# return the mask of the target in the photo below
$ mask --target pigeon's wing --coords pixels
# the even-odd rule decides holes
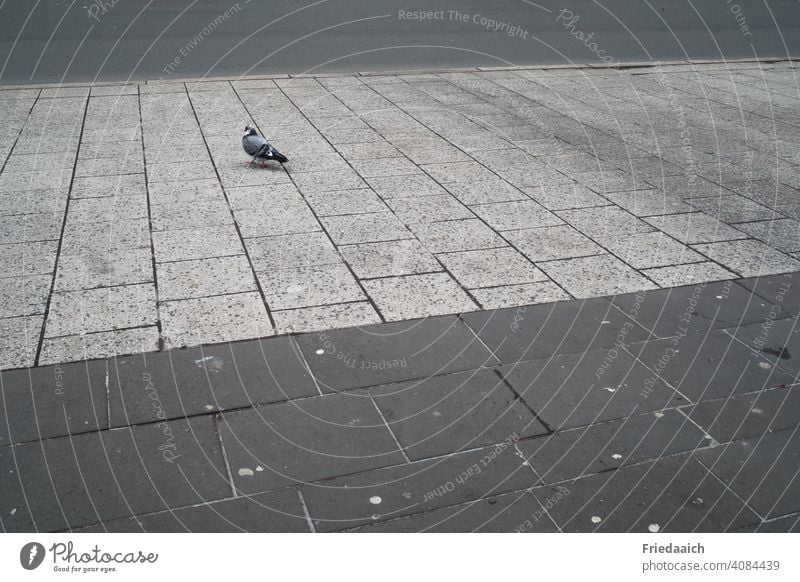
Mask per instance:
[[[268,145],[265,139],[259,135],[245,135],[242,140],[242,145],[244,150],[248,155],[255,156]]]
[[[289,160],[282,154],[273,146],[271,144],[267,144],[268,149],[266,155],[268,157],[281,163],[285,163]]]

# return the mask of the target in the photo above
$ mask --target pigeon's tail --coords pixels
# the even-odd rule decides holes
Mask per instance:
[[[288,162],[288,158],[276,150],[275,149],[273,159],[278,162],[282,164],[286,163]]]

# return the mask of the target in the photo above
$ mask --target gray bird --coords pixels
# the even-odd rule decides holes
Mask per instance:
[[[282,164],[288,162],[288,158],[283,155],[262,136],[258,132],[254,127],[247,125],[242,138],[242,146],[245,152],[252,157],[250,164],[260,159],[262,167],[265,166],[267,161],[272,160],[276,161]]]

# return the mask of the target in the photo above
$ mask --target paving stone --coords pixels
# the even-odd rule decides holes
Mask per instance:
[[[331,191],[365,188],[366,184],[356,173],[349,169],[345,171],[293,173],[292,178],[297,186],[304,194],[312,192]]]
[[[144,159],[140,152],[132,156],[122,156],[111,158],[87,158],[79,159],[75,165],[75,177],[104,176],[128,174],[140,174],[144,172]]]
[[[771,306],[766,302],[728,281],[713,283],[700,283],[696,285],[642,293],[617,296],[609,301],[659,338],[675,337],[684,334],[704,333],[711,329],[717,329],[764,321],[768,318]]]
[[[702,463],[729,487],[733,492],[748,503],[760,515],[768,519],[797,512],[800,501],[800,483],[797,479],[798,456],[800,455],[800,433],[796,430],[786,430],[764,435],[755,438],[737,441],[698,453],[698,457]]]
[[[379,323],[381,319],[373,307],[368,301],[356,302],[286,310],[272,311],[272,315],[275,321],[277,333],[302,333],[314,331],[368,325]]]
[[[335,304],[353,301],[365,300],[365,298],[356,280],[344,264],[340,263],[306,267],[298,267],[257,273],[268,305],[273,310],[280,310],[314,306]]]
[[[706,434],[677,410],[672,409],[662,412],[645,414],[585,427],[557,432],[550,436],[522,441],[517,446],[528,461],[547,484],[565,481],[687,451],[712,444]]]
[[[52,294],[45,332],[45,337],[52,337],[115,330],[156,324],[155,291],[152,284],[142,284],[89,290],[72,291]]]
[[[535,201],[515,201],[471,206],[471,209],[491,227],[497,230],[507,230],[558,225],[564,222]]]
[[[785,274],[737,280],[737,283],[752,291],[760,297],[775,305],[779,305],[783,311],[793,314],[800,313],[800,286],[798,283],[796,274],[785,273]]]
[[[603,248],[597,245],[569,225],[557,226],[509,231],[504,233],[504,237],[531,260],[536,262],[595,255],[605,252]]]
[[[734,241],[694,245],[697,250],[726,267],[746,277],[794,272],[800,270],[800,262],[793,258],[772,248],[764,243],[753,240]]]
[[[552,486],[532,489],[533,493],[541,503],[563,492],[559,501],[550,505],[549,513],[563,532],[650,532],[654,529],[666,532],[718,532],[731,530],[759,519],[757,515],[691,457],[680,455],[596,475]]]
[[[78,199],[71,201],[69,209],[69,222],[123,222],[127,220],[148,217],[148,210],[147,197],[143,195],[129,195],[131,196]]]
[[[457,182],[478,182],[489,179],[490,180],[495,177],[492,172],[476,162],[455,162],[451,163],[429,164],[421,166],[423,170],[431,176],[436,181],[443,184]]]
[[[725,442],[758,437],[762,435],[796,428],[799,423],[798,416],[798,408],[800,404],[800,386],[793,386],[781,389],[767,390],[757,393],[737,396],[723,400],[705,402],[685,409],[686,414],[692,421],[705,430],[719,442]]]
[[[253,291],[257,291],[256,283],[250,263],[244,255],[238,256],[192,260],[160,264],[157,269],[159,288],[159,300],[164,301]]]
[[[330,216],[321,218],[323,225],[336,245],[342,245],[413,238],[411,234],[399,220],[392,213],[380,212],[374,213],[345,216]]]
[[[0,278],[0,318],[5,318],[43,314],[45,311],[52,281],[52,275],[33,275],[24,277]]]
[[[690,244],[733,240],[746,238],[746,234],[731,227],[722,222],[702,213],[691,213],[687,214],[677,214],[665,216],[654,216],[643,219],[648,223],[683,243]]]
[[[7,216],[31,214],[50,214],[63,216],[68,198],[66,190],[38,190],[30,193],[20,192],[8,194],[0,194],[0,216]]]
[[[400,176],[380,177],[370,178],[367,180],[371,188],[383,199],[404,198],[412,198],[436,195],[443,195],[448,194],[446,190],[436,182],[426,176],[418,175],[413,175],[409,176]]]
[[[301,357],[288,337],[237,342],[141,355],[141,354],[115,358],[109,365],[109,402],[110,422],[112,427],[153,422],[160,418],[171,419],[318,395],[317,388]]]
[[[497,375],[490,371],[479,370],[371,388],[369,392],[390,428],[409,457],[416,460],[498,443],[508,439],[515,439],[544,434],[546,429],[515,396]]]
[[[357,160],[400,157],[403,155],[390,143],[386,141],[377,141],[366,143],[357,143],[337,144],[336,148],[341,154],[345,158],[349,160]]]
[[[433,459],[414,462],[350,475],[303,486],[302,493],[316,531],[334,531],[361,525],[368,525],[408,515],[418,515],[427,522],[426,515],[444,507],[457,505],[512,491],[521,491],[538,482],[538,477],[529,467],[524,465],[512,446],[501,449],[499,453],[494,453],[495,446]]]
[[[625,235],[643,233],[653,231],[653,227],[620,208],[613,206],[557,211],[556,215],[573,226],[585,235],[597,240],[604,240]]]
[[[688,213],[693,211],[693,207],[683,202],[676,196],[657,189],[645,189],[627,192],[611,192],[606,194],[607,199],[638,217],[659,216]]]
[[[158,306],[162,325],[162,334],[166,347],[177,347],[207,343],[225,342],[269,336],[273,333],[262,298],[257,292],[252,292],[164,302]]]
[[[30,214],[11,216],[0,216],[0,245],[18,243],[59,239],[63,222],[63,213],[54,213],[52,214]]]
[[[387,200],[387,204],[405,224],[437,222],[447,220],[456,220],[474,218],[474,214],[454,197],[449,195],[429,196],[418,199],[405,198],[391,199]]]
[[[577,298],[586,298],[645,290],[656,289],[655,285],[620,260],[607,254],[582,258],[578,258],[540,263],[540,268],[551,278],[573,296]]]
[[[737,194],[732,194],[727,196],[711,197],[693,199],[689,202],[693,207],[704,212],[710,216],[728,223],[748,222],[759,220],[768,220],[781,217],[775,211]]]
[[[321,395],[295,402],[265,406],[222,414],[220,430],[236,491],[247,494],[274,489],[290,484],[314,481],[403,462],[403,457],[389,431],[367,395],[360,393]]]
[[[38,364],[43,365],[111,357],[134,353],[158,351],[160,345],[159,330],[155,325],[135,328],[49,338],[44,338]]]
[[[118,520],[84,528],[79,531],[126,533],[143,532],[176,533],[190,532],[199,533],[233,533],[248,532],[301,533],[310,531],[307,520],[303,512],[303,507],[295,489],[284,489],[277,491],[237,498],[233,498],[189,507],[178,508],[165,512],[137,516],[126,520]]]
[[[205,204],[215,202],[224,202],[224,195],[219,182],[215,179],[202,179],[188,181],[179,184],[168,182],[148,184],[148,194],[150,202],[154,206],[158,205],[193,204],[199,202]]]
[[[109,222],[105,221],[95,223],[71,222],[68,217],[61,243],[61,252],[66,255],[72,255],[86,253],[100,254],[122,249],[150,249],[150,237],[149,220],[145,218],[128,220],[119,222]]]
[[[496,203],[521,200],[522,201],[529,199],[521,190],[513,186],[507,182],[497,177],[488,177],[480,181],[472,182],[458,182],[446,184],[447,190],[463,203],[468,205]]]
[[[17,478],[3,481],[1,500],[5,531],[49,531],[62,530],[147,512],[162,511],[173,507],[199,504],[230,495],[230,484],[227,480],[225,465],[212,417],[195,418],[85,434],[0,449],[0,469],[5,474],[16,473]]]
[[[447,316],[342,330],[327,331],[299,336],[297,341],[323,391],[343,390],[427,377],[431,375],[463,371],[496,364],[497,360],[492,355],[466,326],[453,316]]]
[[[352,160],[353,168],[363,177],[394,176],[399,176],[417,174],[421,174],[421,170],[412,162],[404,157],[393,157],[391,158],[378,158],[372,159]]]
[[[427,317],[476,310],[477,306],[447,273],[433,273],[367,280],[362,282],[366,291],[386,320],[392,321],[422,316]]]
[[[800,363],[795,355],[800,352],[800,331],[797,327],[797,317],[787,317],[791,314],[776,306],[772,307],[762,322],[752,323],[748,325],[743,324],[736,328],[730,328],[725,331],[752,349],[760,353],[761,357],[765,359],[773,365],[778,366],[795,375],[795,383],[800,372]]]
[[[597,172],[575,173],[570,175],[570,178],[586,186],[602,195],[612,192],[640,190],[644,190],[652,188],[651,184],[640,178],[620,171],[606,170],[602,172]]]
[[[389,532],[397,533],[404,532],[447,532],[454,533],[459,532],[502,533],[523,532],[554,533],[558,531],[553,521],[548,517],[535,497],[529,492],[523,491],[471,502],[460,506],[444,508],[403,518],[361,527],[355,531],[370,533]]]
[[[240,255],[244,253],[244,248],[241,241],[233,227],[212,227],[208,228],[186,229],[153,232],[152,237],[156,261],[160,263],[175,261]]]
[[[213,226],[220,228],[233,225],[233,219],[227,206],[223,201],[209,201],[190,204],[179,203],[151,206],[152,231],[167,231],[172,230],[195,229]],[[262,215],[251,216],[244,224],[239,214],[235,217],[240,224],[244,237],[249,235],[251,222],[262,218]]]
[[[640,272],[664,288],[733,279],[737,278],[736,274],[711,261],[705,261],[697,263],[645,269]]]
[[[330,192],[310,193],[306,194],[306,199],[308,203],[318,216],[334,216],[380,212],[385,212],[389,210],[382,200],[371,189],[359,189]]]
[[[47,154],[12,154],[6,161],[4,155],[5,164],[3,167],[3,173],[30,172],[45,172],[56,168],[60,171],[64,169],[71,169],[75,162],[75,155],[74,151],[67,150],[56,154],[49,153]]]
[[[548,303],[563,300],[570,299],[570,296],[554,283],[549,282],[540,282],[469,290],[471,294],[484,309],[498,309],[542,303]]]
[[[30,172],[4,173],[0,174],[0,192],[8,193],[13,192],[22,192],[42,190],[65,189],[69,188],[72,175],[72,168],[65,168],[60,170],[45,173],[40,171]]]
[[[611,348],[620,336],[630,342],[646,340],[651,334],[622,313],[611,308],[608,302],[598,299],[592,300],[561,302],[548,305],[526,306],[489,312],[479,312],[464,314],[462,318],[490,350],[505,364],[527,359],[542,358],[558,354],[583,352],[589,349]]]
[[[500,237],[490,228],[477,219],[410,225],[412,230],[426,248],[431,252],[436,253],[451,252],[507,246],[504,240]]]
[[[0,245],[0,263],[3,267],[2,277],[18,277],[45,274],[51,274],[54,270],[58,243],[54,241],[42,241],[14,244]]]
[[[561,210],[600,206],[609,205],[608,200],[582,185],[573,183],[569,184],[544,185],[531,188],[524,188],[525,193],[548,210]]]
[[[412,239],[394,241],[342,246],[339,251],[360,279],[406,275],[438,271],[442,270],[441,265],[420,243]]]
[[[553,430],[561,430],[663,409],[687,403],[686,399],[672,389],[629,355],[615,351],[600,349],[578,354],[567,354],[557,355],[545,360],[534,360],[500,368],[501,373],[526,403],[537,413],[537,417]]]
[[[166,163],[150,162],[147,166],[147,183],[172,182],[184,182],[192,180],[213,179],[217,177],[212,165],[203,161],[187,161],[189,162]]]
[[[790,219],[779,219],[774,221],[770,220],[759,222],[753,222],[737,225],[737,228],[774,248],[781,251],[790,253],[800,251],[800,222]]]
[[[114,196],[119,197],[132,195],[142,196],[147,194],[145,183],[144,174],[127,174],[125,175],[82,177],[75,177],[70,192],[70,197],[76,199]]]
[[[34,364],[44,317],[40,315],[19,317],[0,319],[0,358],[0,370],[30,366]]]
[[[466,288],[493,287],[523,283],[547,281],[547,277],[521,254],[517,251],[509,247],[495,249],[479,250],[440,254],[438,258],[452,275]]]
[[[325,233],[315,232],[246,239],[246,244],[250,259],[256,271],[269,271],[281,269],[316,266],[341,263],[341,259]]]
[[[610,237],[603,241],[605,247],[622,260],[636,269],[642,269],[703,261],[704,257],[683,244],[660,232],[650,232],[616,238]]]
[[[796,514],[767,521],[762,521],[748,526],[744,526],[735,530],[736,532],[781,533],[794,533],[800,530],[800,514]]]
[[[152,260],[149,248],[136,248],[134,249],[111,249],[101,252],[86,252],[78,254],[70,254],[62,253],[59,260],[53,292],[60,292],[93,289],[112,286],[150,283],[154,280]]]

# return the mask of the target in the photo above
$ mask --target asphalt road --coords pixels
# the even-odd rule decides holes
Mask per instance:
[[[518,65],[697,58],[787,57],[800,55],[800,2],[793,0],[575,0],[566,5],[554,0],[527,1],[449,0],[399,2],[387,0],[135,0],[0,0],[0,84],[70,81],[147,79],[273,73],[338,72],[505,65]],[[426,11],[424,19],[415,12]]]

